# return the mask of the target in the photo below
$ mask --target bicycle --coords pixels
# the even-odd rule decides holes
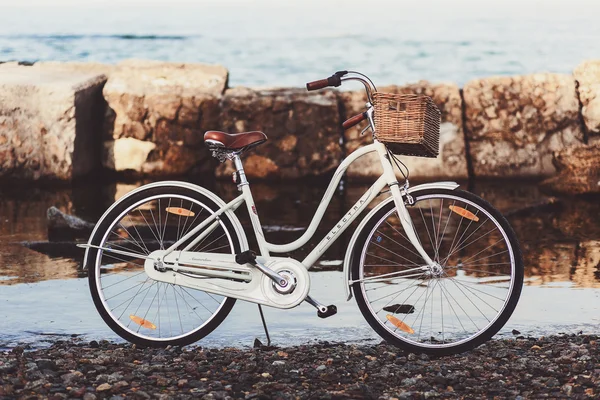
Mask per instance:
[[[87,244],[84,263],[89,272],[89,284],[95,306],[106,323],[122,338],[142,346],[188,345],[208,335],[224,320],[237,299],[281,309],[289,309],[305,301],[314,306],[319,317],[326,318],[336,313],[335,305],[325,306],[309,295],[310,279],[308,271],[325,251],[378,196],[386,197],[365,215],[350,240],[343,263],[344,283],[348,301],[354,296],[361,312],[372,328],[385,340],[408,351],[442,355],[467,351],[488,340],[502,328],[516,307],[523,283],[523,261],[516,235],[505,218],[485,200],[460,189],[456,182],[439,182],[410,186],[407,175],[400,184],[393,169],[400,161],[378,134],[378,116],[373,98],[377,95],[376,87],[368,77],[356,72],[341,71],[328,78],[306,84],[308,91],[339,86],[345,81],[360,81],[367,92],[366,111],[344,122],[345,129],[367,120],[375,141],[350,154],[337,168],[307,229],[297,240],[287,244],[273,244],[266,241],[240,155],[268,140],[266,134],[257,131],[233,134],[216,131],[205,132],[205,142],[214,156],[222,162],[232,160],[235,166],[234,180],[241,194],[227,203],[205,188],[185,182],[168,181],[149,184],[132,191],[113,204],[98,221]],[[270,254],[294,251],[311,240],[345,171],[357,158],[371,152],[377,152],[384,172],[307,256],[302,261]],[[234,212],[245,203],[261,254],[250,252],[245,231]]]

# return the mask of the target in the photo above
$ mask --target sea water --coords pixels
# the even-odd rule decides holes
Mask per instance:
[[[600,10],[600,2],[588,0],[559,1],[515,0],[471,0],[414,2],[400,0],[346,1],[330,0],[275,1],[271,0],[181,0],[165,1],[149,0],[57,1],[23,0],[19,2],[0,0],[0,61],[14,60],[32,62],[42,60],[114,63],[130,58],[222,64],[230,70],[230,85],[265,86],[301,86],[308,81],[326,77],[336,70],[349,69],[364,72],[378,84],[401,84],[426,79],[436,82],[449,81],[462,85],[472,79],[496,75],[509,75],[549,72],[570,73],[583,59],[600,59],[600,24],[596,23]]]

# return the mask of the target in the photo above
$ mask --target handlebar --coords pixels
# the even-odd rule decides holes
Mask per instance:
[[[329,80],[327,79],[321,79],[323,80],[319,80],[307,83],[306,86],[308,91],[318,90],[330,86]]]
[[[377,90],[373,82],[365,75],[361,73],[353,71],[339,71],[328,78],[306,83],[307,90],[312,91],[322,89],[328,87],[338,87],[345,81],[354,80],[359,81],[363,84],[367,94],[367,111],[354,116],[343,122],[342,127],[346,130],[367,119],[369,120],[369,126],[374,133],[375,131],[375,126],[373,118],[373,98],[372,94],[377,91]],[[345,76],[349,74],[352,76]]]
[[[364,86],[367,93],[368,101],[373,104],[372,93],[376,91],[376,88],[370,79],[366,75],[356,72],[343,70],[345,71],[339,71],[327,78],[307,83],[306,86],[308,91],[312,91],[322,89],[328,87],[339,87],[344,81],[353,80],[360,81]],[[358,76],[350,76],[346,77],[347,74],[360,75]]]
[[[308,91],[318,90],[327,87],[339,87],[341,84],[341,79],[344,75],[348,74],[348,71],[339,71],[327,78],[307,83],[306,86]]]
[[[348,119],[344,122],[343,121],[342,127],[346,130],[350,128],[367,119],[367,111],[362,113],[354,116]]]

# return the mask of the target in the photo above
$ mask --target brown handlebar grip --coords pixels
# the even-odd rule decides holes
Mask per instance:
[[[354,126],[363,121],[367,118],[367,116],[366,111],[362,113],[354,116],[350,118],[343,122],[342,127],[346,130]]]
[[[308,91],[318,90],[329,86],[329,80],[327,79],[322,79],[320,80],[319,80],[307,83],[306,86]]]

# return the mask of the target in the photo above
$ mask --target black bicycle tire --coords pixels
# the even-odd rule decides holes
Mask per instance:
[[[138,337],[125,330],[111,318],[103,304],[96,286],[96,269],[95,262],[99,250],[90,248],[87,259],[88,282],[95,307],[106,324],[123,339],[142,347],[184,346],[196,342],[209,334],[221,324],[228,315],[236,302],[235,298],[227,298],[217,313],[207,324],[199,330],[180,338],[168,341],[156,341]],[[178,186],[158,186],[139,191],[121,202],[103,219],[91,240],[92,245],[99,245],[100,241],[115,219],[123,210],[147,197],[163,194],[184,195],[210,205],[216,211],[219,207],[214,201],[194,190]],[[229,218],[225,214],[220,216],[220,220],[230,232],[234,248],[236,253],[241,252],[241,243]]]
[[[515,279],[512,291],[504,309],[494,323],[474,338],[458,345],[441,348],[436,348],[413,345],[394,336],[381,325],[378,319],[371,313],[358,281],[351,286],[359,308],[364,317],[371,327],[384,339],[390,343],[409,352],[416,353],[423,353],[440,356],[462,353],[473,349],[491,339],[506,323],[514,311],[518,302],[522,288],[524,276],[523,258],[516,234],[504,216],[487,201],[469,192],[458,189],[454,190],[444,189],[425,189],[410,193],[415,200],[422,196],[433,194],[449,194],[461,197],[476,203],[490,213],[495,220],[499,223],[507,235],[510,246],[513,250],[515,261]],[[385,215],[396,207],[392,200],[370,217],[359,234],[352,250],[350,263],[352,280],[358,280],[361,255],[364,244],[375,224]]]

